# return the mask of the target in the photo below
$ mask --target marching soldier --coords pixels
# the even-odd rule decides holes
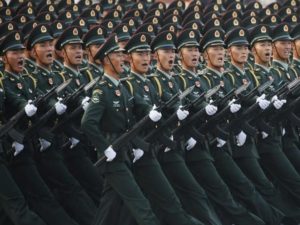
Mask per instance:
[[[69,138],[68,144],[65,145],[63,153],[66,164],[73,175],[96,204],[98,206],[102,189],[102,182],[95,167],[93,165],[88,155],[89,146],[90,146],[86,137],[80,129],[80,125],[82,114],[82,112],[72,118],[64,127],[63,126],[65,135]],[[62,52],[64,59],[64,69],[61,75],[66,79],[73,79],[68,87],[68,94],[70,95],[88,83],[87,77],[82,74],[79,69],[82,63],[83,55],[83,43],[81,39],[82,34],[80,28],[76,27],[69,27],[62,33],[57,42],[55,47]],[[84,111],[89,103],[89,98],[91,90],[87,90],[88,93],[80,93],[77,99],[72,99],[67,103],[68,109],[68,113],[72,113],[72,111],[79,107]],[[85,219],[90,223],[89,221],[93,219],[92,216]],[[93,216],[93,210],[89,213]]]
[[[33,210],[36,211],[47,224],[78,224],[71,219],[57,202],[38,172],[32,156],[32,146],[31,139],[25,139],[22,144],[19,140],[12,140],[12,151],[10,154],[12,158],[9,164],[9,169],[13,177]],[[29,84],[21,74],[23,70],[24,56],[24,47],[21,41],[21,36],[19,32],[14,31],[7,35],[3,40],[0,47],[5,66],[3,85],[6,95],[6,115],[8,119],[16,113],[24,109],[25,113],[24,117],[16,126],[16,130],[20,132],[29,128],[29,124],[31,119],[37,111],[37,107],[31,102],[35,97],[35,90],[32,89]]]
[[[77,181],[71,174],[63,161],[63,157],[61,153],[61,144],[59,136],[62,134],[57,131],[51,131],[51,128],[55,126],[55,120],[66,112],[67,106],[62,103],[61,100],[50,99],[41,109],[38,114],[41,117],[54,107],[56,112],[57,116],[53,115],[48,118],[48,122],[40,127],[38,131],[36,131],[40,144],[40,145],[36,152],[37,158],[37,163],[39,170],[51,189],[54,189],[62,205],[69,214],[80,224],[89,224],[92,216],[93,217],[95,210],[94,204],[90,198]],[[53,73],[51,70],[51,66],[53,62],[53,57],[54,47],[52,42],[53,38],[50,33],[50,28],[45,24],[39,24],[33,29],[28,38],[27,49],[30,50],[36,59],[36,71],[32,74],[35,80],[37,89],[41,95],[45,94],[56,85],[61,84],[64,78],[58,73]]]
[[[154,151],[155,145],[150,145],[147,151],[139,148],[133,150],[134,160],[133,166],[135,178],[150,202],[158,212],[158,216],[164,223],[177,224],[201,224],[195,222],[193,223],[189,222],[189,217],[184,211],[171,185],[163,173],[156,158]],[[134,96],[136,100],[140,99],[150,105],[158,105],[160,101],[155,89],[146,76],[149,68],[151,55],[150,54],[151,50],[150,45],[151,37],[146,33],[138,33],[131,38],[125,47],[130,63],[131,69],[130,78],[126,82],[128,89]],[[193,211],[189,210],[191,214],[200,220],[204,210],[208,210],[200,204]],[[204,218],[205,223],[210,224],[218,224],[221,222],[215,222],[213,218]],[[199,209],[199,213],[197,214],[193,212]],[[145,132],[143,136],[147,135],[147,130]],[[200,199],[193,199],[196,201]]]
[[[230,189],[235,197],[244,205],[268,224],[280,224],[283,217],[282,213],[269,205],[255,189],[254,185],[249,180],[235,162],[232,157],[232,148],[226,139],[224,141],[222,136],[220,139],[218,131],[211,134],[216,137],[218,143],[212,143],[210,147],[214,158],[215,165],[219,173]],[[203,37],[200,43],[205,58],[207,63],[207,68],[206,75],[209,79],[213,87],[217,85],[222,85],[217,97],[221,98],[226,95],[226,85],[228,85],[228,80],[223,76],[225,51],[224,46],[224,33],[216,27],[208,31]],[[230,104],[229,112],[231,114],[235,114],[240,110],[241,106],[235,103],[233,108]],[[218,125],[222,128],[227,122],[224,118]],[[228,104],[227,102],[222,104]]]
[[[133,109],[143,110],[145,115],[149,109],[147,105],[138,105],[126,90],[120,83],[119,79],[119,74],[123,72],[122,64],[123,62],[123,57],[118,46],[115,34],[112,34],[100,48],[94,58],[101,60],[104,71],[103,79],[94,89],[89,105],[84,114],[82,120],[82,129],[90,140],[96,147],[98,151],[106,156],[104,171],[105,180],[103,193],[94,224],[114,224],[113,220],[119,219],[113,214],[119,212],[111,203],[112,199],[109,196],[114,196],[116,192],[125,204],[138,224],[143,225],[151,224],[155,225],[159,223],[151,208],[149,201],[144,196],[141,190],[138,186],[129,168],[128,155],[128,151],[133,151],[129,145],[125,145],[121,148],[117,150],[111,146],[114,140],[131,127],[134,121]],[[152,121],[156,122],[161,118],[161,114],[155,110],[151,110],[149,116]]]

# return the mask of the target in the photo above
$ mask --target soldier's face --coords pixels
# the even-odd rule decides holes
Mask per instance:
[[[25,58],[24,50],[14,50],[10,51],[7,51],[3,57],[3,61],[5,65],[5,69],[11,72],[16,73],[20,73],[23,71],[24,65],[24,56]]]
[[[155,59],[156,57],[157,61],[158,68],[162,69],[164,71],[168,71],[172,70],[173,66],[174,66],[175,56],[175,50],[173,49],[158,49],[156,52]]]
[[[296,40],[293,42],[294,56],[294,57],[298,58],[296,57],[300,57],[300,40],[298,40],[300,39]]]
[[[123,67],[122,67],[124,63],[124,54],[121,52],[113,52],[108,55],[110,60],[110,62],[107,58],[106,56],[105,60],[106,64],[109,64],[111,68],[113,66],[111,65],[112,63],[114,68],[116,71],[114,72],[117,72],[119,74],[123,73],[124,71]]]
[[[273,43],[273,52],[275,55],[276,53],[278,58],[284,60],[288,60],[292,49],[291,41],[277,41]]]
[[[181,48],[180,53],[181,62],[183,66],[187,68],[192,69],[197,67],[199,63],[200,53],[198,47],[194,46],[192,47],[185,47]]]
[[[130,59],[131,69],[136,72],[140,74],[146,74],[149,69],[150,62],[151,56],[150,51],[143,51],[139,52],[132,52],[130,55]]]
[[[255,61],[259,63],[258,61],[262,61],[261,63],[269,63],[271,59],[272,53],[272,43],[269,41],[264,41],[260,42],[256,42],[253,47],[252,50],[253,54],[255,58]]]
[[[54,46],[52,41],[47,41],[43,42],[35,44],[33,51],[33,53],[35,57],[38,64],[41,65],[46,66],[46,67],[52,64],[54,59]]]
[[[205,52],[204,56],[208,66],[214,68],[218,69],[223,67],[224,65],[225,54],[225,50],[223,46],[219,45],[220,46],[211,46],[206,49]]]
[[[94,58],[94,57],[96,54],[101,45],[90,45],[88,48],[88,54],[92,57],[90,58]]]
[[[238,46],[232,46],[228,49],[228,53],[231,58],[231,62],[232,61],[237,64],[245,64],[247,62],[248,58],[249,50],[247,45],[240,45]]]
[[[64,60],[67,64],[75,65],[77,66],[82,64],[83,56],[83,52],[82,45],[80,44],[69,44],[65,45],[63,50]]]

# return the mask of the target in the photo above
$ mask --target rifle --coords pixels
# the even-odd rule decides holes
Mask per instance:
[[[71,79],[68,80],[58,86],[53,87],[53,88],[46,93],[46,94],[38,96],[33,102],[32,104],[36,105],[34,106],[39,106],[41,103],[46,101],[50,98],[55,94],[58,94],[63,90],[70,84],[71,80]],[[21,118],[23,118],[26,113],[25,114],[25,109],[22,109],[9,119],[9,121],[2,126],[0,128],[0,137],[1,137],[10,131],[18,122]],[[17,138],[20,139],[20,137]]]
[[[199,140],[203,140],[204,138],[204,136],[197,131],[194,126],[194,125],[198,120],[200,118],[206,113],[205,110],[205,108],[200,109],[200,110],[189,117],[188,117],[186,121],[182,121],[179,126],[173,130],[173,133],[174,137],[179,137],[183,134],[189,133],[192,136],[196,139]],[[218,85],[213,88],[207,91],[207,92],[205,95],[205,100],[207,101],[220,90],[220,85]]]
[[[115,140],[113,142],[111,145],[112,148],[117,151],[124,143],[128,143],[131,140],[135,138],[138,132],[142,129],[151,121],[149,117],[149,115],[147,115],[134,125],[131,129],[120,136]],[[187,95],[191,93],[194,88],[194,85],[183,92],[182,93],[178,93],[166,102],[163,103],[155,110],[162,111],[165,109],[170,107],[187,96]],[[97,167],[98,167],[103,163],[106,157],[103,155],[98,159],[96,163],[93,164]]]
[[[36,121],[30,128],[26,130],[25,134],[26,136],[30,135],[34,132],[35,132],[39,129],[47,122],[50,117],[56,113],[56,110],[54,105],[50,110],[49,110]],[[88,84],[84,85],[84,84],[79,87],[76,91],[70,94],[65,98],[62,101],[62,103],[66,105],[71,101],[78,99],[82,92],[85,92],[90,89],[96,84],[99,79],[100,78],[98,78],[89,82]],[[64,88],[66,87],[65,85]]]

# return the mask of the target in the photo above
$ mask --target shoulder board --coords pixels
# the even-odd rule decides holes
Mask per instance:
[[[119,81],[120,82],[124,82],[128,80],[130,78],[128,77],[122,77],[124,78],[120,78]]]
[[[81,72],[85,71],[89,69],[88,67],[82,67],[84,68],[80,68],[79,71]]]
[[[152,74],[145,76],[148,78],[157,77],[157,74],[153,73]]]
[[[103,85],[107,83],[107,81],[105,80],[100,80],[98,84],[101,85]]]

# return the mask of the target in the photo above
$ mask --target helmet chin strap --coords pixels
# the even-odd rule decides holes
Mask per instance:
[[[109,56],[109,55],[108,53],[107,57],[113,69],[117,75],[120,75],[118,71],[117,73],[117,71],[111,60]]]

